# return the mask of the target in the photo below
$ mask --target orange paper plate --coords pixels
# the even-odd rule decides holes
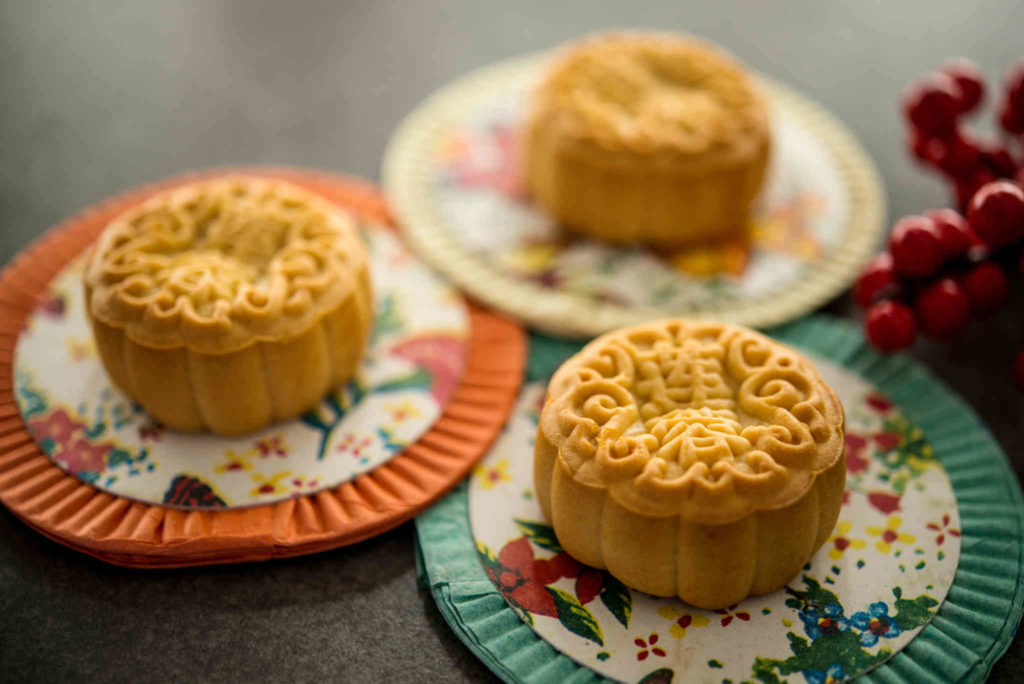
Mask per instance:
[[[99,491],[57,467],[39,447],[26,430],[14,398],[13,355],[19,332],[47,283],[73,258],[87,247],[113,217],[154,193],[183,183],[227,173],[242,173],[279,178],[310,189],[370,220],[391,225],[391,217],[380,193],[371,183],[338,175],[285,167],[220,169],[184,175],[139,188],[94,205],[53,228],[12,260],[0,275],[0,501],[32,528],[62,544],[117,565],[141,567],[173,567],[258,560],[307,554],[354,543],[390,529],[411,518],[445,494],[462,479],[499,433],[517,396],[525,362],[526,344],[523,328],[510,320],[471,303],[468,307],[470,326],[465,369],[457,388],[436,423],[420,439],[385,464],[331,490],[268,505],[225,511],[181,511],[134,501]]]

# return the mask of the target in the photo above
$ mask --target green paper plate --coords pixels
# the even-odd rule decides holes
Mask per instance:
[[[937,614],[913,641],[882,666],[862,676],[865,681],[892,682],[984,681],[995,661],[1005,652],[1015,634],[1024,604],[1024,543],[1024,503],[1019,484],[1000,448],[973,410],[936,378],[907,356],[885,357],[870,349],[852,325],[817,315],[769,331],[774,338],[831,359],[867,379],[885,393],[926,435],[951,480],[957,499],[963,536],[959,563],[954,582]],[[454,493],[417,519],[417,565],[421,582],[430,589],[443,616],[461,640],[498,676],[508,682],[603,682],[607,680],[555,650],[518,617],[486,575],[475,551],[468,513],[467,483],[463,483]],[[544,378],[581,345],[537,335],[532,336],[527,380]]]

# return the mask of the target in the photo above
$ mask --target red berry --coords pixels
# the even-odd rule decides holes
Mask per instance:
[[[966,211],[973,197],[981,187],[998,179],[993,174],[984,168],[980,168],[970,175],[962,178],[955,179],[955,191],[957,203],[959,207]]]
[[[997,145],[993,145],[986,148],[980,149],[977,158],[980,163],[994,175],[998,178],[1010,178],[1014,177],[1017,171],[1017,165],[1010,154],[1003,148]]]
[[[944,259],[943,249],[932,220],[923,216],[912,215],[903,218],[894,225],[889,240],[889,251],[892,256],[894,269],[897,274],[912,277],[924,277],[932,274],[940,267]]]
[[[1019,110],[1014,108],[1010,105],[1009,101],[1005,101],[1000,109],[999,124],[1004,131],[1013,135],[1019,135],[1024,133],[1024,110]]]
[[[985,87],[983,75],[974,63],[965,59],[957,59],[946,63],[942,68],[941,72],[951,77],[959,89],[960,97],[959,96],[960,113],[966,113],[976,108],[984,97]]]
[[[977,145],[954,129],[953,133],[946,139],[932,139],[928,151],[934,161],[935,166],[951,177],[960,178],[970,174],[979,168],[980,161],[979,157],[980,151]]]
[[[941,278],[928,286],[919,293],[915,303],[915,310],[925,333],[936,339],[947,339],[962,331],[969,321],[970,303],[965,290],[951,278]]]
[[[932,220],[937,234],[942,245],[943,252],[946,259],[956,258],[964,254],[971,245],[971,233],[966,219],[953,209],[944,208],[929,211],[925,213],[926,217]]]
[[[1024,392],[1024,349],[1017,356],[1013,365],[1013,379],[1018,389],[1022,392]]]
[[[908,348],[913,342],[917,333],[917,326],[913,311],[907,306],[901,303],[889,300],[885,300],[875,304],[868,311],[865,324],[867,336],[873,346],[884,352],[889,353]]]
[[[854,295],[856,300],[861,307],[869,307],[876,298],[893,294],[899,289],[899,283],[894,273],[892,257],[887,253],[881,253],[870,260],[863,269],[854,289]]]
[[[908,145],[914,158],[924,163],[934,166],[938,166],[941,159],[944,155],[945,151],[945,146],[940,139],[927,137],[916,131],[912,130],[909,135]]]
[[[970,309],[977,314],[983,316],[994,312],[1001,308],[1006,302],[1008,289],[1008,279],[1002,268],[993,261],[985,261],[974,266],[962,277],[961,284],[968,297],[970,304]]]
[[[904,93],[902,103],[905,115],[915,128],[927,136],[939,137],[947,135],[954,129],[957,117],[960,111],[960,91],[953,79],[945,74],[935,73],[912,83]]]
[[[1024,190],[1014,183],[1004,180],[998,180],[987,184],[979,189],[971,199],[968,218],[971,229],[982,241],[993,247],[1001,247],[1012,243],[1024,236]]]
[[[1007,103],[1012,109],[1019,110],[1024,110],[1024,59],[1011,66],[1006,75],[1004,86]]]

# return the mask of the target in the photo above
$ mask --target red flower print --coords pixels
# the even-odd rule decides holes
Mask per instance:
[[[430,393],[439,404],[444,404],[454,391],[462,375],[464,356],[464,346],[461,340],[453,336],[439,333],[409,338],[391,348],[390,354],[409,361],[427,369],[431,378]]]
[[[341,442],[335,449],[339,452],[350,452],[356,458],[360,458],[363,454],[362,452],[372,445],[372,440],[369,438],[358,439],[354,433],[347,433]]]
[[[260,457],[265,457],[273,455],[283,457],[287,455],[287,448],[283,443],[279,435],[257,441],[255,446],[259,453]]]
[[[113,448],[111,443],[99,444],[93,444],[84,439],[78,439],[53,454],[55,459],[65,464],[71,474],[77,474],[88,471],[97,472],[104,470],[106,466],[105,457]]]
[[[66,303],[62,294],[58,293],[51,296],[44,297],[40,302],[38,309],[42,312],[58,318],[63,316],[66,310]]]
[[[586,604],[593,600],[599,593],[603,583],[603,573],[592,568],[583,568],[577,577],[575,587],[576,595],[581,604]]]
[[[723,616],[721,619],[721,625],[724,627],[728,626],[733,620],[735,617],[743,621],[750,621],[751,617],[749,613],[745,611],[732,612],[738,604],[735,604],[725,609],[719,609],[714,611],[715,613]]]
[[[876,393],[872,393],[867,396],[865,400],[868,405],[877,411],[883,413],[889,411],[892,407],[891,402],[883,395]]]
[[[890,451],[898,446],[900,442],[901,436],[898,432],[881,432],[875,434],[873,438],[878,447],[884,451]]]
[[[156,421],[148,421],[139,427],[138,432],[140,440],[145,441],[159,441],[165,429],[165,427],[160,423]]]
[[[521,168],[521,154],[518,130],[504,126],[496,126],[490,133],[490,138],[485,138],[470,145],[453,166],[453,173],[461,185],[470,187],[479,186],[488,187],[513,200],[521,199],[526,195]]]
[[[487,568],[487,572],[497,584],[501,592],[515,605],[528,612],[549,617],[557,617],[557,612],[553,598],[542,583],[536,581],[535,575],[533,550],[528,539],[524,536],[507,543],[500,552],[497,558],[500,568]]]
[[[843,493],[841,505],[845,506],[849,504],[851,499],[851,491],[847,489]]]
[[[882,513],[887,515],[900,509],[901,496],[883,492],[876,492],[869,493],[868,500],[870,505]]]
[[[583,566],[563,551],[550,559],[537,559],[534,563],[534,576],[537,581],[545,585],[553,583],[562,578],[576,578],[583,570]]]
[[[867,438],[847,432],[845,436],[846,454],[846,468],[848,473],[855,474],[866,470],[869,465],[870,460],[863,455],[868,443]]]
[[[66,446],[76,431],[85,429],[85,424],[72,419],[64,409],[56,409],[46,417],[32,421],[30,425],[32,431],[38,440],[52,439],[58,447]]]
[[[926,526],[929,529],[938,533],[936,537],[936,545],[941,547],[944,542],[947,534],[957,537],[961,536],[960,530],[949,527],[950,517],[948,514],[944,514],[941,521],[941,524],[929,522]]]
[[[552,269],[546,269],[530,277],[531,280],[534,280],[542,286],[548,288],[555,288],[559,287],[563,280],[562,276],[555,269],[551,268]]]
[[[634,644],[638,647],[637,660],[642,661],[646,659],[652,653],[658,657],[666,657],[666,652],[655,644],[658,644],[659,637],[657,633],[651,633],[646,640],[637,636],[634,640]]]

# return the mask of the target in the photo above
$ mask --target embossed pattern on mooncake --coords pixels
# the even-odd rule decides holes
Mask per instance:
[[[764,105],[742,67],[728,56],[707,43],[670,34],[647,33],[599,34],[579,43],[558,62],[535,94],[533,116],[546,118],[547,124],[576,139],[595,142],[605,149],[629,150],[643,155],[661,150],[689,156],[714,151],[717,155],[733,150],[750,154],[755,145],[761,145],[768,131]]]
[[[619,503],[639,513],[653,516],[680,515],[686,519],[711,524],[728,522],[760,509],[776,508],[795,501],[811,487],[815,476],[835,464],[843,451],[843,408],[815,371],[800,355],[751,331],[730,325],[668,321],[619,331],[598,338],[559,370],[551,382],[540,428],[578,481],[595,486],[606,486]]]
[[[311,193],[278,181],[241,177],[229,177],[187,186],[160,194],[112,222],[102,234],[84,276],[92,314],[108,325],[125,329],[127,336],[141,344],[157,347],[181,345],[208,353],[225,353],[258,341],[294,336],[314,324],[319,317],[353,296],[361,299],[363,307],[370,307],[366,256],[352,218]]]
[[[716,609],[783,587],[826,541],[838,517],[845,484],[844,415],[841,403],[807,360],[795,352],[747,328],[679,319],[627,328],[601,336],[563,364],[551,380],[535,443],[534,476],[537,499],[564,549],[582,563],[606,569],[625,584],[656,596],[675,596],[700,607]]]
[[[294,417],[314,407],[328,390],[352,378],[364,353],[373,321],[373,303],[367,254],[352,216],[307,191],[276,180],[231,176],[191,184],[161,193],[114,219],[103,231],[87,262],[84,277],[86,311],[104,367],[113,382],[166,426],[182,430],[207,430],[230,435],[250,432],[276,420]]]

